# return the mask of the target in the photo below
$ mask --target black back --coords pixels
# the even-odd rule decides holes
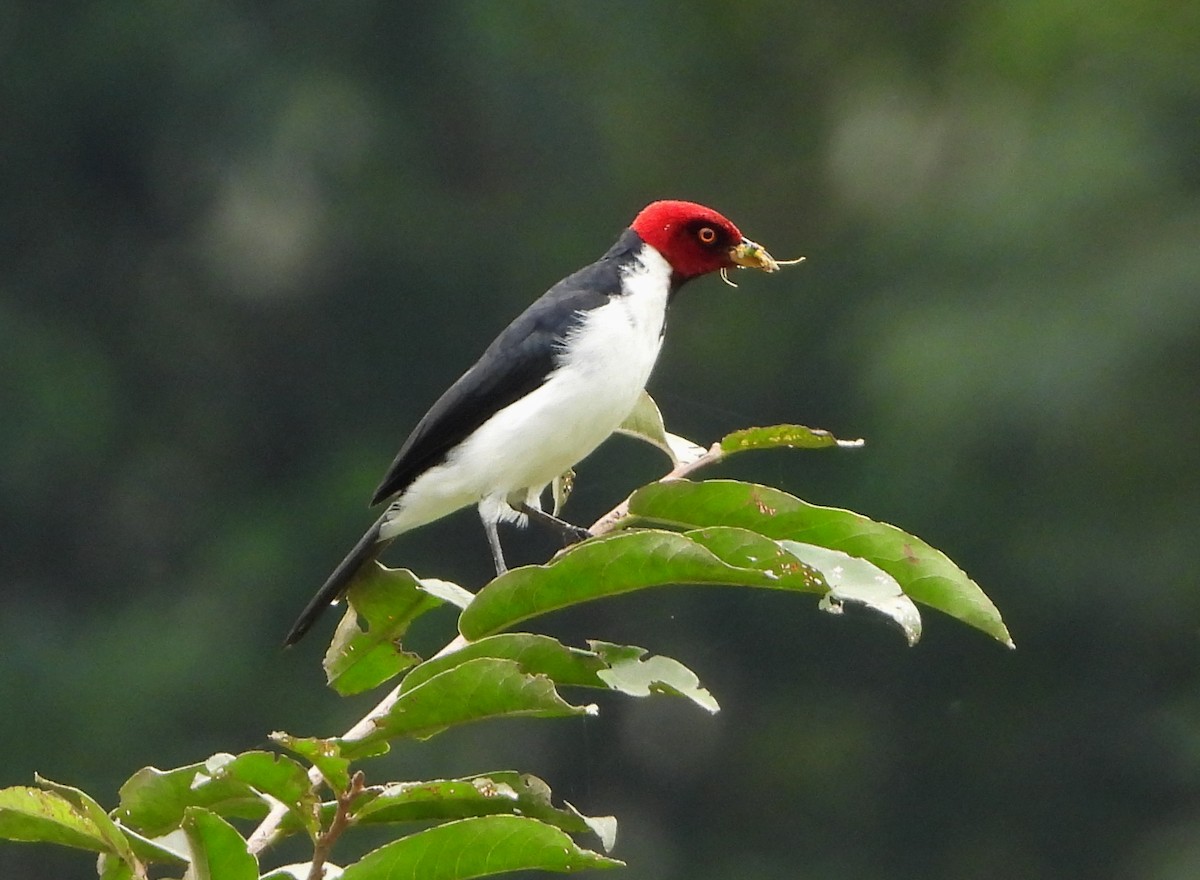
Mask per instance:
[[[555,368],[559,351],[568,334],[587,311],[607,303],[610,297],[621,293],[621,270],[635,259],[643,241],[633,230],[628,228],[601,259],[558,282],[515,319],[486,349],[479,360],[434,403],[406,440],[373,496],[372,505],[402,493],[423,472],[443,462],[450,451],[499,411],[539,387]]]

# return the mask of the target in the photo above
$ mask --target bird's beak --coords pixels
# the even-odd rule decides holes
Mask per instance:
[[[737,266],[743,268],[756,268],[766,272],[771,273],[779,271],[780,265],[761,245],[744,238],[740,243],[730,249],[729,255],[732,262]]]

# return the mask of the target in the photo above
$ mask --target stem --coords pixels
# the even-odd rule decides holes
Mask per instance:
[[[338,795],[335,814],[329,828],[318,837],[310,867],[308,880],[324,880],[324,865],[335,843],[350,824],[350,808],[353,801],[364,789],[364,774],[358,770],[352,778],[347,790]]]

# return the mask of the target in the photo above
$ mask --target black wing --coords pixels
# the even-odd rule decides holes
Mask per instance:
[[[620,269],[634,254],[641,240],[628,229],[603,258],[559,282],[515,319],[487,348],[480,359],[435,402],[406,440],[373,496],[372,505],[402,493],[418,476],[445,460],[447,454],[493,415],[541,385],[554,368],[559,346],[584,312],[605,304],[610,296],[620,292]]]

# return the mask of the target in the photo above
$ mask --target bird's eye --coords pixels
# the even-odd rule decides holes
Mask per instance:
[[[717,238],[717,232],[711,227],[705,226],[698,230],[697,235],[700,242],[707,245],[713,244]]]

